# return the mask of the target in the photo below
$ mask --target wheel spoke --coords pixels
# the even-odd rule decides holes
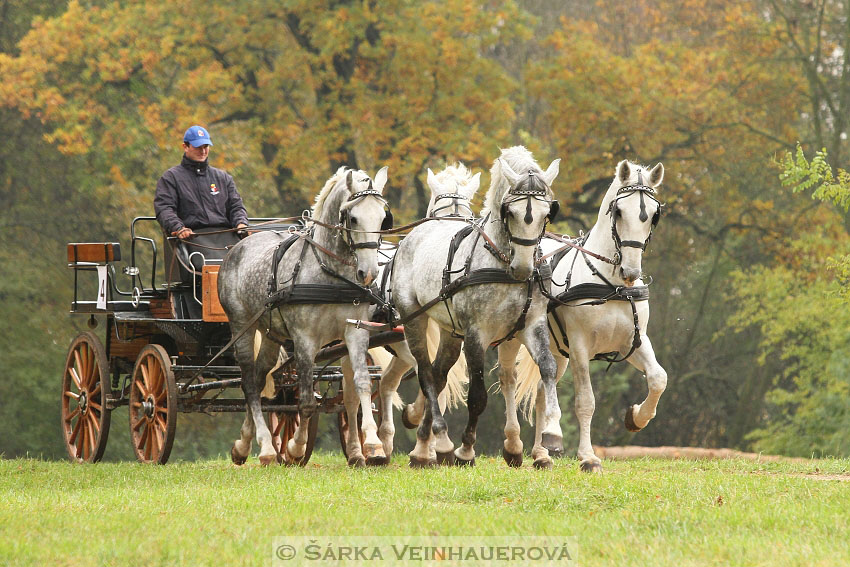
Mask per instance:
[[[81,430],[80,441],[83,458],[84,460],[88,460],[89,454],[89,448],[88,439],[89,432],[88,428],[84,422]],[[82,417],[80,421],[86,421]],[[78,450],[78,457],[80,456],[80,452]]]
[[[100,426],[98,417],[93,414],[95,413],[89,413],[88,415],[92,424],[92,432],[96,431],[100,433]]]
[[[89,407],[94,409],[98,411],[98,412],[102,411],[102,406],[99,404],[95,402],[90,400],[88,403]]]
[[[82,423],[82,418],[77,420],[77,421],[72,430],[71,434],[69,438],[69,444],[74,445],[79,436],[80,430]]]
[[[133,423],[132,429],[133,431],[137,431],[139,429],[140,425],[144,424],[145,420],[145,416],[143,414],[138,417],[138,418],[134,424]]]
[[[74,417],[78,416],[80,413],[80,409],[81,408],[77,407],[65,418],[65,423],[70,423]],[[70,441],[73,443],[73,440]]]
[[[149,431],[149,427],[145,426],[143,429],[138,441],[137,445],[137,449],[140,454],[143,454],[144,448],[147,438]]]
[[[146,440],[145,449],[145,457],[149,462],[152,458],[152,434],[155,434],[155,432],[150,430],[154,429],[152,425],[148,425],[150,426],[146,429],[148,433]]]
[[[71,391],[66,391],[64,395],[70,398],[79,399],[80,397],[80,395]]]
[[[159,413],[161,413],[167,416],[168,412],[168,411],[166,407],[157,407],[157,410],[155,410]]]
[[[282,419],[279,414],[276,419],[276,421],[272,435],[274,437],[279,436],[281,435],[281,431],[284,424],[283,419]]]
[[[144,383],[144,385],[148,392],[152,389],[149,375],[148,369],[146,365],[146,361],[141,361],[143,362],[139,365],[139,369],[142,375],[142,380]]]
[[[160,432],[159,428],[155,427],[154,428],[152,436],[152,454],[159,455],[160,451]]]
[[[133,382],[134,387],[140,392],[142,398],[148,397],[148,391],[145,386],[141,377],[135,376]]]
[[[95,433],[95,427],[90,426],[88,430],[88,438],[91,446],[90,450],[90,454],[94,453],[96,449],[97,437]],[[99,425],[93,415],[89,414],[91,416],[91,420],[92,424],[96,425],[97,430],[99,431]]]
[[[92,398],[96,396],[100,393],[101,389],[101,385],[99,381],[100,380],[98,380],[94,388],[89,390],[89,397]]]
[[[89,373],[86,384],[87,388],[90,389],[99,382],[99,366],[93,352],[90,353],[89,368]]]
[[[163,402],[167,394],[167,390],[166,389],[162,389],[155,397],[155,402],[156,400],[157,405],[164,405]]]
[[[71,375],[73,381],[79,390],[82,390],[82,383],[81,379],[79,375],[73,366],[69,366],[69,371]],[[77,354],[75,351],[75,355]]]

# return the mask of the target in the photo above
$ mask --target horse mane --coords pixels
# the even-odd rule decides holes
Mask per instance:
[[[482,211],[482,217],[490,213],[492,218],[497,218],[506,192],[511,189],[509,182],[503,175],[500,160],[504,160],[514,172],[527,178],[521,183],[535,183],[535,189],[543,185],[540,175],[544,172],[534,159],[532,153],[523,146],[514,146],[502,150],[499,158],[495,160],[490,172],[491,176],[491,183],[484,200],[484,205]],[[533,171],[539,175],[527,176],[528,171]]]
[[[470,194],[465,194],[462,190],[473,177],[472,172],[462,163],[456,162],[435,175],[436,180],[444,187],[449,188],[453,186],[457,188],[457,193],[462,195],[467,198],[471,199],[474,195],[474,191]],[[432,199],[437,195],[432,191]]]
[[[341,184],[344,188],[346,176],[349,170],[346,166],[341,166],[334,175],[329,178],[317,196],[312,209],[312,217],[327,222],[327,220],[322,217],[327,214],[327,209],[336,207],[337,212],[342,202],[334,204],[330,198],[337,186]],[[336,219],[331,219],[331,222],[336,222]]]

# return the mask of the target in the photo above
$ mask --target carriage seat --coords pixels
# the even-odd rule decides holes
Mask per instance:
[[[208,265],[220,265],[227,253],[229,248],[239,242],[239,236],[234,232],[217,232],[231,227],[206,227],[193,230],[197,235],[188,241],[170,239],[164,234],[164,244],[166,279],[169,283],[191,284],[201,278],[203,266]]]

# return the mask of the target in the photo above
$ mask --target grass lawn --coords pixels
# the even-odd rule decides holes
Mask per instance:
[[[603,475],[580,474],[576,460],[558,459],[552,471],[535,471],[528,460],[520,470],[509,469],[500,458],[479,458],[476,468],[408,469],[406,456],[397,456],[390,466],[380,469],[349,469],[340,454],[318,453],[306,468],[258,467],[254,457],[242,468],[224,459],[150,467],[128,462],[87,465],[31,460],[0,460],[0,565],[272,565],[272,539],[282,536],[354,536],[375,535],[500,536],[538,534],[574,537],[579,565],[632,565],[850,565],[850,460],[768,463],[745,461],[606,461]]]

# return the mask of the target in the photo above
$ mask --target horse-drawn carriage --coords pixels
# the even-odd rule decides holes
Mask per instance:
[[[464,167],[449,167],[437,177],[427,172],[431,196],[428,216],[404,228],[412,228],[382,269],[378,260],[384,235],[398,232],[382,192],[387,180],[386,166],[372,179],[366,172],[340,167],[319,192],[311,216],[252,225],[260,233],[234,244],[223,261],[212,253],[229,248],[213,241],[225,231],[212,231],[193,239],[191,252],[166,237],[166,283],[156,286],[156,241],[136,235],[137,224],[155,219],[139,218],[132,223],[130,263],[123,271],[131,280],[131,292],[116,285],[120,247],[117,243],[68,244],[68,265],[75,270],[74,313],[106,315],[106,342],[86,331],[73,341],[66,361],[62,394],[62,425],[70,457],[86,461],[101,459],[108,434],[110,409],[128,404],[133,447],[140,461],[165,463],[173,443],[177,411],[247,411],[240,435],[230,452],[234,464],[244,463],[256,438],[260,463],[306,464],[315,441],[318,412],[338,413],[342,446],[351,466],[387,464],[393,450],[393,397],[401,379],[416,367],[423,396],[411,466],[430,466],[437,463],[474,464],[477,421],[486,404],[484,353],[489,346],[498,346],[499,380],[507,408],[503,456],[511,467],[523,464],[516,402],[534,406],[537,432],[531,453],[536,467],[546,469],[563,449],[556,385],[570,358],[577,394],[582,470],[602,470],[589,439],[594,404],[587,364],[593,358],[629,362],[645,374],[649,391],[646,400],[627,409],[624,425],[635,432],[652,420],[667,379],[646,335],[649,294],[642,282],[641,258],[662,210],[655,193],[664,176],[661,164],[649,169],[622,161],[602,202],[595,226],[578,240],[549,233],[546,228],[559,209],[551,185],[558,173],[558,159],[544,171],[525,148],[514,146],[495,159],[481,217],[473,218],[469,204],[480,180]],[[468,368],[468,422],[457,450],[448,436],[441,396],[462,349]],[[96,301],[78,300],[78,273],[97,272]],[[393,358],[380,368],[368,364],[367,349],[392,343]],[[149,244],[152,259],[150,287],[146,286],[136,256],[143,242]],[[522,345],[539,371],[517,370]],[[376,335],[367,323],[382,314],[386,321]],[[225,394],[239,384],[245,397]],[[384,412],[378,426],[375,409]]]
[[[187,244],[170,237],[163,237],[161,250],[154,239],[140,235],[157,231],[155,217],[137,217],[131,222],[129,263],[119,270],[123,250],[118,242],[67,244],[68,266],[74,270],[74,294],[70,313],[88,316],[91,330],[80,333],[69,347],[62,384],[61,417],[65,443],[72,459],[94,463],[102,458],[109,434],[111,409],[127,405],[129,410],[131,437],[136,458],[143,462],[166,463],[175,437],[178,412],[244,412],[244,398],[234,394],[242,380],[231,346],[211,361],[230,340],[231,332],[217,295],[217,277],[224,251],[236,236],[229,231],[208,231]],[[270,377],[274,387],[262,401],[278,452],[291,437],[299,421],[297,381],[291,358],[284,357]],[[336,414],[343,448],[348,434],[348,423],[342,404],[340,366],[331,364],[346,353],[333,344],[319,352],[313,378],[319,412]],[[288,225],[269,219],[251,219],[253,231],[289,232],[303,227],[303,223],[293,219]],[[319,420],[311,419],[306,452],[300,463],[307,464],[315,442]],[[384,344],[402,339],[400,331],[373,336],[374,344]],[[160,253],[165,260],[164,282],[157,282]],[[380,376],[380,368],[371,365],[368,370],[376,381]],[[105,320],[105,333],[97,333],[98,317]],[[138,265],[147,259],[149,266]],[[147,231],[138,230],[148,224]]]

